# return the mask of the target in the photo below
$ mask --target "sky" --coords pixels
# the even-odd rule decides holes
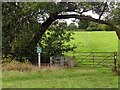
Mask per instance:
[[[83,14],[92,16],[93,18],[98,19],[99,17],[99,15],[97,14],[95,14],[91,11],[87,12],[83,13]],[[68,19],[63,19],[67,22],[67,26],[68,25],[74,21],[71,20],[76,20],[74,18],[70,18]],[[74,24],[78,26],[78,24],[76,23]],[[73,12],[72,14],[74,14]],[[102,16],[101,18],[103,18]]]

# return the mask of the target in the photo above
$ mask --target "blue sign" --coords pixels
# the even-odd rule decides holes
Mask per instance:
[[[37,53],[42,53],[42,48],[41,47],[37,47]]]

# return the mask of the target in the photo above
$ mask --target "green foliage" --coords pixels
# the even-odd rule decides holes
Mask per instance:
[[[120,3],[117,3],[116,6],[116,8],[111,10],[111,13],[105,18],[107,19],[111,22],[113,22],[117,25],[120,26]]]
[[[93,22],[90,22],[89,27],[88,26],[87,31],[99,31],[98,26],[98,24]]]
[[[79,20],[78,26],[79,24],[79,28],[80,30],[89,31],[113,31],[112,28],[109,28],[111,27],[104,24],[99,24],[97,23],[84,20],[80,21]]]
[[[89,25],[86,30],[89,31],[113,31],[110,27],[104,24],[99,24],[94,22],[90,22]]]
[[[113,29],[111,27],[104,24],[99,24],[97,28],[101,31],[113,31]]]
[[[120,14],[119,16],[120,12],[120,7],[118,8],[117,8],[113,11],[114,15],[113,18],[113,22],[117,23],[115,24],[118,25],[120,26]]]
[[[19,3],[11,2],[9,3],[3,3],[2,8],[2,13],[3,17],[2,22],[3,22],[2,27],[2,37],[3,41],[2,39],[3,47],[3,53],[6,57],[9,54],[13,55],[13,57],[26,57],[25,53],[31,52],[30,51],[30,50],[26,48],[26,47],[31,40],[34,35],[35,31],[36,33],[38,29],[39,30],[41,26],[40,25],[37,20],[36,10],[37,11],[39,10],[37,9],[33,9],[34,5],[31,5],[35,3]]]
[[[80,22],[79,20],[78,26],[79,24],[79,29],[87,29],[88,25],[89,27],[90,22],[85,20],[81,20]]]
[[[53,24],[53,25],[49,27],[45,34],[43,36],[41,42],[40,40],[40,45],[41,45],[43,49],[43,53],[47,58],[47,56],[49,57],[53,55],[60,55],[64,53],[65,52],[73,51],[75,48],[76,47],[72,46],[69,44],[70,40],[74,39],[73,38],[72,35],[74,34],[73,31],[69,31],[64,27],[62,27],[66,25],[63,25],[67,23],[59,23],[59,24],[58,26]]]
[[[12,54],[11,56],[10,54],[6,56],[2,61],[2,63],[8,63],[12,61]],[[4,55],[3,56],[4,58]]]
[[[77,29],[77,25],[76,27],[75,23],[70,23],[68,27],[68,29],[72,30]]]

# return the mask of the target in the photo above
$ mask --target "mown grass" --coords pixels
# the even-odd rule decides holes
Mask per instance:
[[[92,68],[76,67],[74,68],[62,68],[57,70],[53,69],[45,69],[45,68],[39,71],[29,71],[25,72],[11,71],[4,71],[3,74],[3,84],[2,82],[3,88],[117,88],[118,86],[118,76],[113,73],[109,68]]]
[[[79,32],[78,31],[74,32],[75,34],[73,36],[75,39],[70,42],[71,45],[75,45],[78,47],[74,50],[77,52],[111,52],[118,51],[118,39],[116,33],[113,31],[98,31],[94,32],[96,31],[92,32]]]

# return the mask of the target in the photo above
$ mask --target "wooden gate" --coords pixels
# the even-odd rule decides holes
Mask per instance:
[[[107,66],[105,67],[111,66],[115,68],[116,70],[117,64],[117,52],[78,52],[80,53],[75,53],[74,56],[76,57],[76,61],[77,65],[91,65],[95,67],[100,66]]]

